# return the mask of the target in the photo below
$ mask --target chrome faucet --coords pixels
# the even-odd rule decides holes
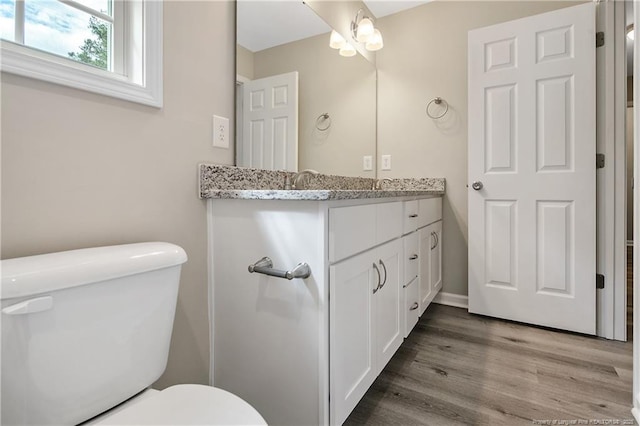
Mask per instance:
[[[306,169],[301,171],[294,174],[292,180],[293,185],[293,189],[297,189],[299,190],[304,189],[308,186],[309,182],[310,176],[319,174],[319,172],[315,170],[310,169]]]
[[[372,190],[381,190],[384,182],[392,182],[392,179],[388,178],[383,178],[375,180],[372,186]]]

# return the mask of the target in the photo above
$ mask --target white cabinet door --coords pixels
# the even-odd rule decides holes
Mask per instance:
[[[436,293],[442,288],[442,221],[438,221],[428,227],[433,234],[435,238],[434,248],[430,252],[430,286],[433,292]]]
[[[420,316],[424,312],[442,286],[442,269],[441,265],[442,251],[442,221],[438,221],[426,227],[421,228],[418,232],[419,242],[419,274]]]
[[[376,307],[375,317],[377,334],[376,343],[376,356],[377,374],[381,371],[391,358],[403,341],[402,313],[401,308],[402,303],[401,296],[403,277],[403,245],[401,239],[396,239],[376,249],[378,259],[377,261],[383,275],[381,284],[374,296]]]
[[[418,231],[419,247],[419,293],[420,315],[422,315],[433,298],[432,290],[430,285],[431,279],[431,252],[435,245],[435,238],[430,227],[423,227]]]
[[[375,362],[374,340],[376,336],[374,316],[375,312],[375,296],[373,292],[378,286],[380,277],[373,266],[379,260],[371,250],[330,267],[330,363],[331,424],[342,424],[373,382],[378,373]]]
[[[331,424],[342,424],[402,343],[404,332],[401,319],[403,314],[401,295],[403,275],[402,240],[396,239],[379,247],[353,257],[330,267],[330,350]]]

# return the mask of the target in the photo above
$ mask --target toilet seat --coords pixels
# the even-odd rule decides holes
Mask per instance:
[[[145,398],[107,417],[96,423],[100,425],[259,425],[267,424],[260,414],[249,404],[237,396],[227,391],[209,386],[192,384],[173,386]]]

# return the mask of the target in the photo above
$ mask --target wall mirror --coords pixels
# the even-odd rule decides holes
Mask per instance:
[[[237,1],[237,38],[236,63],[237,67],[236,128],[236,166],[294,170],[313,169],[322,173],[349,176],[376,177],[376,69],[372,63],[359,54],[347,57],[329,46],[332,28],[309,7],[302,2],[276,1]]]

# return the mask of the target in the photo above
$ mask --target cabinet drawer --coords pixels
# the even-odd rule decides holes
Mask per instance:
[[[380,244],[389,241],[402,235],[402,231],[403,221],[402,223],[403,206],[403,202],[393,202],[387,203],[376,204],[376,244]]]
[[[331,208],[329,212],[329,262],[335,262],[401,236],[402,232],[402,226],[403,202],[392,202],[388,203],[372,204],[357,206]]]
[[[419,228],[442,219],[442,197],[432,198],[419,200]]]
[[[419,207],[418,200],[411,201],[404,201],[403,226],[403,234],[407,234],[414,231],[418,229],[419,221]]]
[[[405,273],[404,278],[404,282],[406,283],[411,281],[418,276],[418,270],[419,264],[418,251],[419,247],[418,240],[418,233],[414,232],[404,237],[404,269]]]
[[[403,289],[405,293],[405,304],[404,308],[405,322],[404,320],[405,328],[404,333],[406,338],[417,323],[419,315],[419,297],[418,280],[417,278],[412,281]]]
[[[363,251],[376,245],[376,238],[375,234],[376,226],[376,205],[372,204],[368,205],[331,208],[329,211],[329,261],[334,262]]]

